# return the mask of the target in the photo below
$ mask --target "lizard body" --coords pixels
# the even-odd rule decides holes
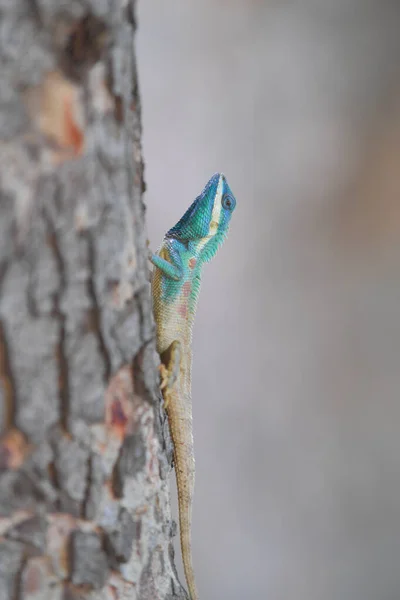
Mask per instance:
[[[213,257],[225,238],[236,201],[223,174],[215,174],[176,225],[167,232],[158,253],[151,255],[150,260],[155,266],[152,279],[152,298],[157,330],[157,349],[161,358],[162,389],[174,447],[174,458],[177,483],[181,548],[184,570],[191,600],[198,600],[192,561],[191,538],[192,505],[194,488],[195,468],[193,445],[191,390],[192,353],[191,348],[192,330],[200,287],[202,266]]]

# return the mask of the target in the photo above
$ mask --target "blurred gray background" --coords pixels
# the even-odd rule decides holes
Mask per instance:
[[[197,471],[193,534],[194,560],[202,600],[400,600],[400,134],[400,5],[399,1],[313,0],[299,2],[250,0],[170,0],[139,1],[139,69],[143,110],[147,219],[151,247],[157,248],[165,231],[175,223],[214,171],[224,171],[238,202],[228,241],[205,271],[194,335],[194,374],[193,391]]]

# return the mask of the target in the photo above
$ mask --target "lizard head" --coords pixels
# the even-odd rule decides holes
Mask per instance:
[[[223,174],[216,173],[208,182],[203,190],[176,225],[168,231],[167,236],[181,241],[190,245],[197,257],[206,260],[212,259],[227,233],[232,213],[236,205],[236,201]]]

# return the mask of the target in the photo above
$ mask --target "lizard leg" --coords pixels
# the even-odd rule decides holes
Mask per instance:
[[[172,391],[180,372],[182,355],[182,345],[178,340],[174,340],[163,354],[162,357],[162,364],[160,365],[161,383],[160,389],[163,391],[164,401],[164,407],[166,410],[169,404]]]
[[[176,281],[182,280],[182,269],[163,258],[157,255],[150,252],[149,255],[149,259],[151,263],[162,271],[165,276]]]

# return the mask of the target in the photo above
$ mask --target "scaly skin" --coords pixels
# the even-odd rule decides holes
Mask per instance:
[[[174,447],[174,458],[177,482],[181,547],[185,575],[191,600],[198,600],[192,561],[191,540],[192,507],[195,476],[195,466],[193,446],[191,386],[192,353],[191,348],[192,330],[199,292],[203,264],[212,258],[225,238],[236,202],[223,174],[216,174],[210,180],[199,197],[193,203],[177,224],[167,232],[158,254],[153,254],[150,259],[155,266],[152,279],[153,308],[157,327],[157,349],[161,358],[162,389]]]

